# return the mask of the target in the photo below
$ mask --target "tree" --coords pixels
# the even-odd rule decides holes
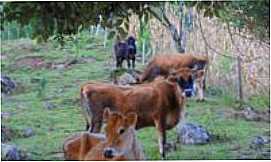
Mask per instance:
[[[26,25],[30,24],[33,28],[33,38],[39,38],[46,41],[50,35],[57,33],[60,35],[77,33],[79,27],[82,29],[87,28],[91,25],[95,25],[100,21],[102,27],[110,29],[110,37],[116,35],[119,37],[124,37],[127,33],[129,25],[129,16],[133,13],[137,14],[141,20],[143,14],[147,22],[150,17],[153,16],[159,20],[164,25],[168,28],[175,43],[177,50],[181,53],[185,48],[182,43],[183,38],[182,29],[181,27],[178,32],[177,28],[168,20],[163,7],[165,3],[170,3],[170,5],[177,6],[176,9],[180,18],[180,24],[183,19],[183,7],[196,7],[199,12],[203,12],[204,16],[211,17],[216,17],[225,22],[239,29],[246,29],[260,39],[269,40],[270,31],[269,12],[269,6],[270,2],[266,0],[260,0],[258,1],[241,1],[223,2],[218,1],[196,2],[198,1],[186,2],[179,1],[175,2],[23,2],[25,3],[7,2],[3,2],[4,21],[16,21],[22,25]],[[99,20],[101,16],[103,20]]]
[[[259,0],[257,1],[234,1],[218,2],[220,1],[214,2],[215,1],[207,2],[186,2],[186,6],[195,6],[199,12],[203,12],[204,16],[212,18],[212,17],[216,17],[226,23],[234,27],[240,31],[245,30],[250,33],[254,35],[258,39],[264,41],[269,41],[270,33],[270,0]]]
[[[111,32],[114,34],[117,32],[121,35],[125,35],[127,31],[128,23],[128,18],[133,12],[141,16],[145,13],[145,6],[152,2],[133,2],[129,3],[117,2],[26,2],[22,3],[10,2],[5,2],[4,5],[4,21],[16,21],[22,25],[32,24],[31,25],[34,29],[33,34],[33,38],[39,37],[46,41],[50,35],[57,33],[61,35],[66,34],[73,34],[77,32],[79,27],[81,26],[81,29],[87,28],[91,25],[96,25],[100,20],[100,16],[103,18],[100,23],[101,23],[102,27],[106,27],[110,29],[117,29]]]

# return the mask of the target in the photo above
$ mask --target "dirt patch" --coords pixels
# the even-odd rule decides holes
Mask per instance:
[[[91,56],[87,56],[89,57],[82,57],[78,59],[68,59],[62,62],[57,63],[53,63],[51,66],[52,69],[64,69],[69,68],[76,64],[80,64],[89,63],[96,62],[96,58]]]
[[[35,69],[39,69],[41,68],[48,67],[46,68],[50,67],[50,64],[45,62],[44,58],[42,57],[44,56],[27,56],[16,60],[16,67],[18,68],[22,67],[26,67]]]
[[[246,107],[240,110],[227,110],[229,111],[225,112],[225,116],[230,118],[234,117],[235,118],[242,118],[248,121],[259,121],[270,122],[270,110],[269,108],[264,111],[262,111],[254,110],[254,109],[250,107]]]
[[[67,59],[61,62],[55,62],[51,63],[46,62],[43,56],[28,56],[21,58],[17,59],[15,64],[16,68],[20,68],[25,67],[35,69],[47,68],[48,69],[65,69],[70,67],[75,64],[85,63],[89,63],[97,61],[95,57],[87,56],[89,57],[82,57],[78,59],[73,58],[71,59]]]
[[[84,56],[86,57],[81,57],[79,60],[80,63],[89,63],[96,62],[97,61],[95,57],[91,56]]]

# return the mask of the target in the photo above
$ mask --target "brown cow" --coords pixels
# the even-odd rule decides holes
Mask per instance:
[[[63,150],[64,148],[64,155],[66,160],[127,160],[144,160],[145,158],[142,148],[136,137],[135,130],[137,119],[137,115],[134,113],[130,113],[126,115],[123,115],[117,112],[112,112],[107,108],[102,115],[104,119],[107,124],[105,130],[105,136],[102,134],[93,133],[85,132],[74,135],[65,140]]]
[[[166,143],[166,130],[175,127],[184,114],[184,105],[186,96],[191,96],[191,91],[193,84],[193,79],[194,71],[188,68],[183,68],[170,75],[168,79],[158,78],[153,81],[154,82],[141,84],[129,87],[120,87],[120,86],[103,83],[87,83],[81,87],[81,101],[83,105],[84,114],[87,120],[87,124],[91,124],[90,132],[100,132],[102,121],[102,113],[105,107],[109,107],[113,110],[121,112],[125,114],[131,112],[135,112],[138,116],[138,121],[135,129],[137,129],[149,126],[154,126],[157,128],[159,135],[159,144],[160,152],[163,158],[165,157],[165,152],[164,148]]]
[[[208,58],[205,56],[197,56],[189,54],[159,54],[161,55],[157,55],[150,61],[139,80],[140,83],[146,81],[151,81],[156,77],[160,75],[167,76],[168,76],[171,69],[178,69],[184,67],[188,67],[194,69],[192,68],[199,70],[205,69],[206,65],[207,63],[208,65]],[[200,73],[202,73],[201,77],[197,78],[196,81],[196,87],[198,91],[198,101],[203,101],[204,99],[203,91],[204,87],[205,76],[205,70]]]

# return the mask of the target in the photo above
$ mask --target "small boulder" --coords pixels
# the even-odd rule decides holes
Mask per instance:
[[[3,75],[0,76],[1,80],[1,93],[8,94],[10,94],[14,89],[15,91],[16,85],[16,84],[12,79],[11,81],[10,77]]]
[[[262,146],[270,143],[270,141],[269,137],[261,136],[257,136],[253,138],[250,145],[250,148],[257,149],[262,147]]]
[[[256,121],[260,120],[260,118],[258,114],[252,109],[254,108],[248,107],[247,107],[243,109],[243,114],[245,118],[245,119],[249,120]]]
[[[27,128],[23,130],[22,136],[27,138],[28,137],[34,136],[35,134],[32,128]]]
[[[121,75],[117,80],[117,84],[120,85],[128,85],[132,83],[136,83],[136,79],[130,74],[129,73],[125,73]]]
[[[43,104],[43,107],[49,110],[51,110],[57,107],[53,104],[49,102],[45,101]]]
[[[4,125],[1,125],[1,142],[5,142],[9,141],[16,135],[15,131],[9,128]]]
[[[211,136],[209,132],[204,128],[200,125],[198,125],[190,123],[186,123],[181,125],[179,124],[178,123],[177,129],[177,133],[179,140],[182,144],[205,144],[210,142],[211,140]]]
[[[1,143],[1,160],[7,161],[12,160],[27,160],[28,158],[28,156],[26,152],[20,149],[16,146],[14,145],[10,145]]]
[[[111,77],[113,81],[114,84],[121,85],[127,85],[137,83],[138,78],[141,73],[140,71],[129,69],[117,69],[111,72]]]
[[[5,119],[11,118],[9,117],[13,114],[12,113],[6,112],[1,112],[1,118],[2,120]]]

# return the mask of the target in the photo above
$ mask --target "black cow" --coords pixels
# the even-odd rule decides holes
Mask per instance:
[[[132,68],[135,68],[136,48],[135,41],[136,41],[134,37],[130,36],[125,42],[122,42],[120,41],[115,44],[114,49],[115,54],[116,58],[116,64],[117,68],[120,67],[122,67],[122,63],[125,59],[127,62],[128,68],[130,68],[130,60],[132,60]]]

